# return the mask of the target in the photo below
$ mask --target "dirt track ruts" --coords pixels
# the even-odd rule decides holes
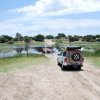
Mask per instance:
[[[100,69],[96,69],[94,68],[86,62],[84,63],[84,67],[79,71],[69,70],[71,71],[64,70],[66,71],[62,71],[58,65],[57,67],[56,60],[56,56],[54,55],[50,55],[47,57],[51,60],[50,61],[43,64],[39,65],[38,66],[34,65],[28,69],[23,69],[12,72],[4,73],[0,73],[0,100],[100,100]]]

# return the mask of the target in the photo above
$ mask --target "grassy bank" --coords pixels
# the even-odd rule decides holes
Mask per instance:
[[[95,66],[96,68],[100,68],[100,57],[86,57],[86,59],[90,64]]]
[[[21,56],[17,56],[13,58],[0,58],[0,72],[5,72],[13,70],[22,68],[27,67],[34,66],[32,65],[37,65],[43,63],[48,60],[45,56],[41,55],[40,55],[34,54],[36,55],[31,55],[28,57],[24,56],[26,55]]]
[[[71,42],[60,40],[56,40],[56,44],[59,45],[76,45],[81,46],[87,48],[89,48],[100,49],[100,42]]]
[[[93,51],[95,52],[83,51],[83,55],[86,57],[100,57],[100,50],[99,49],[97,50]]]
[[[100,68],[100,50],[99,49],[94,52],[90,52],[84,51],[83,54],[86,58],[87,61],[91,64],[97,67],[98,68]]]

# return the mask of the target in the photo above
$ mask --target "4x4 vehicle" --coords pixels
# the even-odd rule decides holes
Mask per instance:
[[[61,65],[61,68],[64,69],[66,67],[73,67],[78,69],[82,69],[81,68],[83,65],[84,59],[81,51],[81,47],[79,46],[68,46],[65,51],[60,52],[60,55],[59,53],[57,59],[58,65]]]

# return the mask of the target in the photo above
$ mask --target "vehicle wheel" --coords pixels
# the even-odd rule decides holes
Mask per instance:
[[[57,64],[60,65],[60,64],[57,60]]]
[[[65,67],[62,62],[61,69],[64,70],[65,68]]]
[[[79,61],[81,57],[79,53],[75,53],[72,55],[72,59],[75,61]]]
[[[60,63],[57,58],[57,64],[60,65]]]

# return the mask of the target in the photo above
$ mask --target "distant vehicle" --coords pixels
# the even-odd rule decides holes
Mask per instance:
[[[48,48],[43,48],[42,51],[45,55],[47,53],[48,54],[52,53],[52,50]]]
[[[83,65],[84,59],[81,51],[81,47],[77,46],[68,46],[65,51],[60,52],[60,54],[58,54],[57,61],[58,65],[61,65],[61,68],[64,69],[66,67],[71,67],[79,69],[81,69],[81,68]]]

